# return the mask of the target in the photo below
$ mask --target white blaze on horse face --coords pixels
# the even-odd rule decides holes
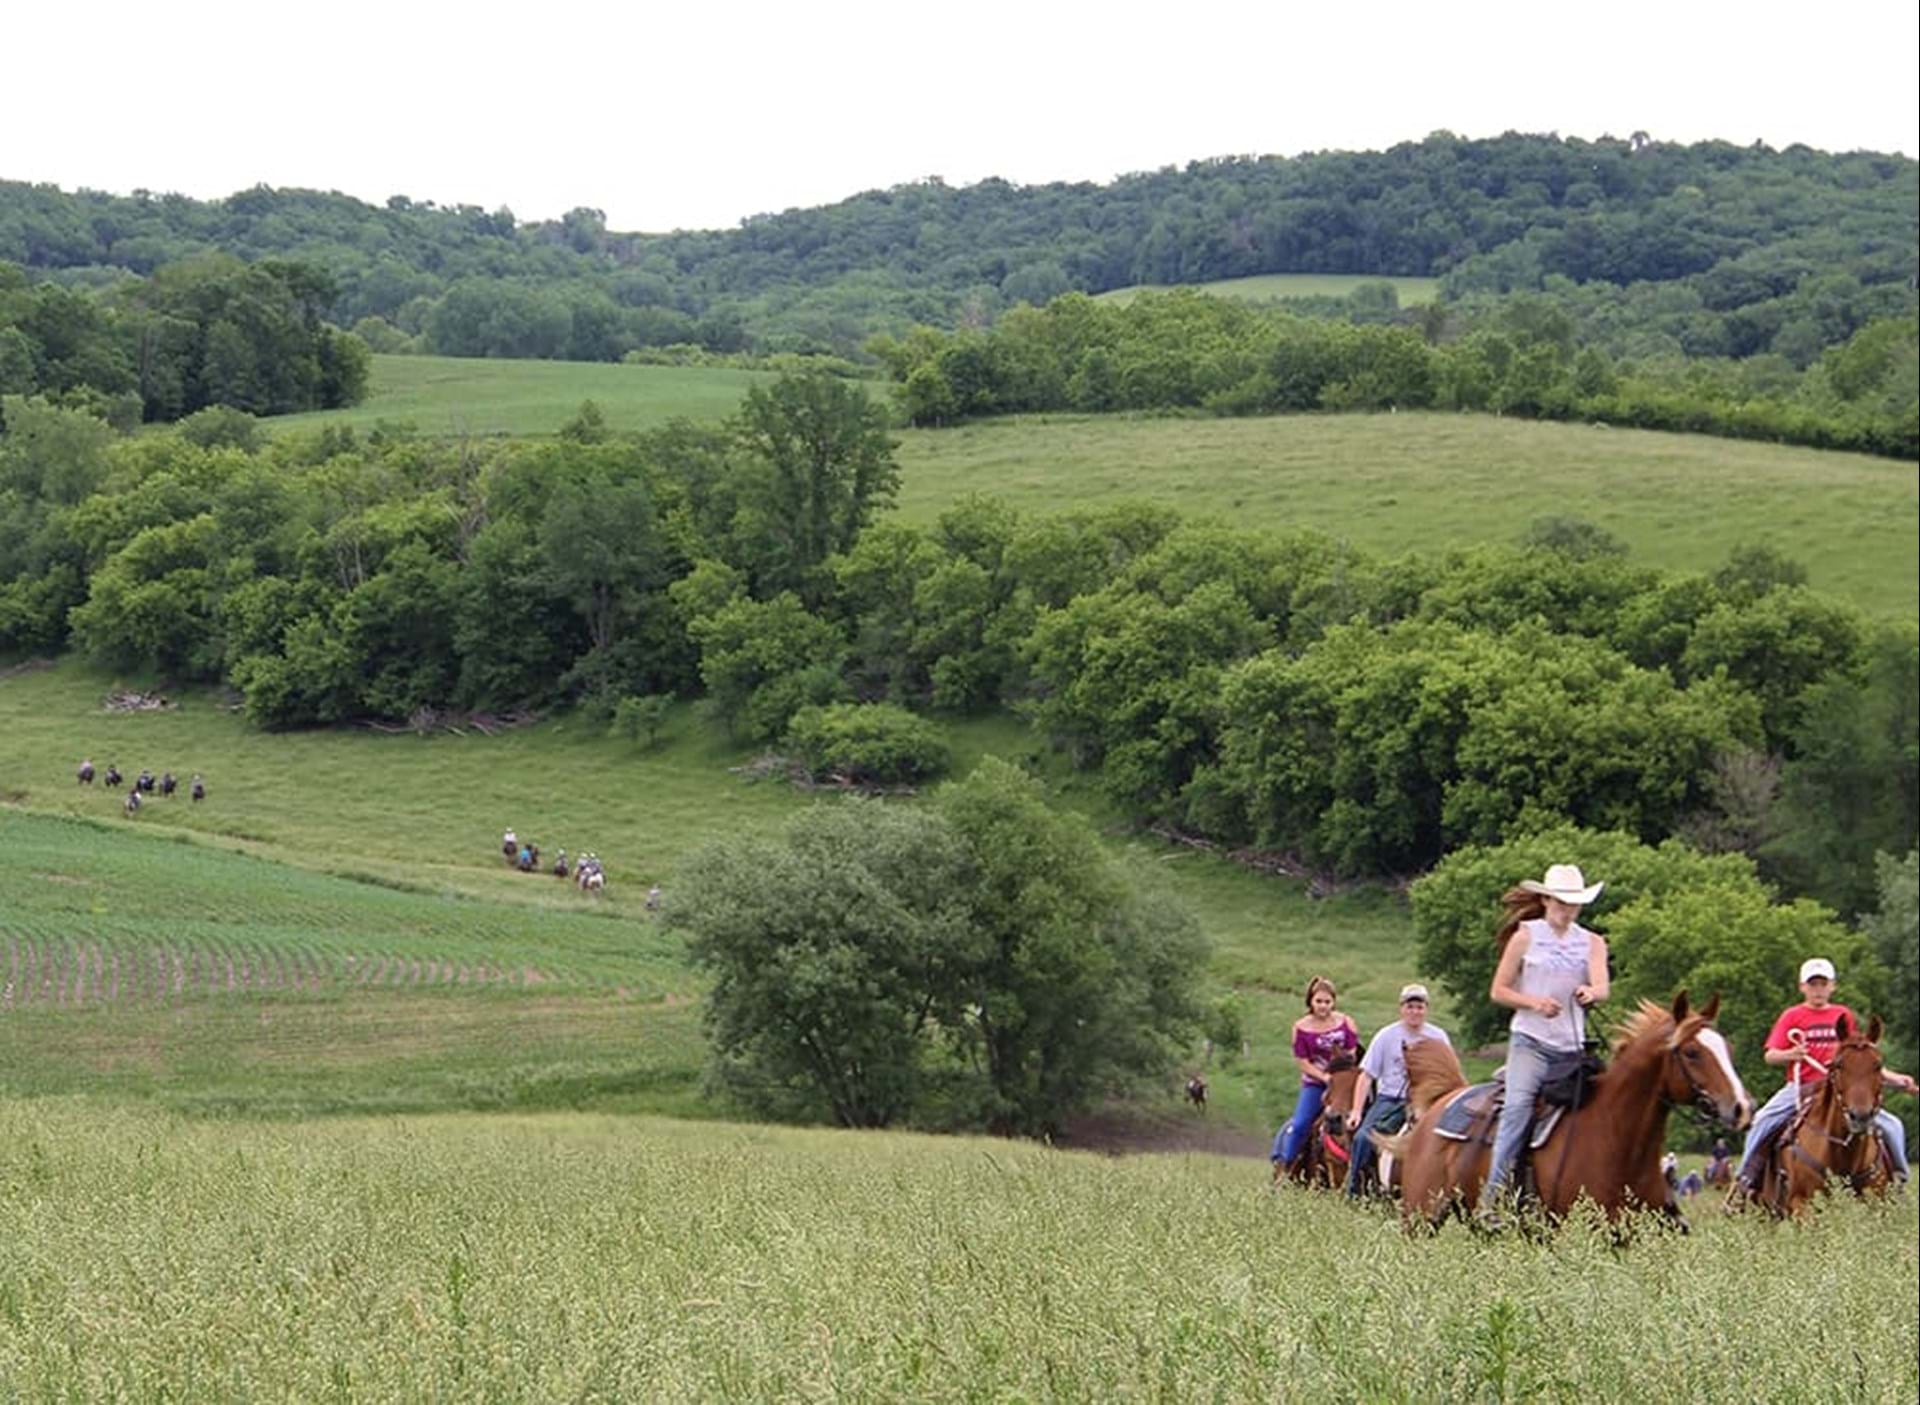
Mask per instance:
[[[1721,1067],[1735,1093],[1737,1106],[1749,1111],[1753,1105],[1731,1060],[1729,1047],[1721,1033],[1713,1028],[1702,1028],[1697,1035],[1699,1042],[1711,1051]]]

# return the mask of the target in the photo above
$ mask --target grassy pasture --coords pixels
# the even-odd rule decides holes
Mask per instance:
[[[1435,1239],[1407,1239],[1391,1218],[1290,1188],[1271,1194],[1248,1162],[1201,1156],[1107,1159],[995,1142],[558,1115],[339,1120],[326,1128],[194,1120],[82,1101],[0,1102],[0,1394],[27,1399],[998,1400],[1801,1400],[1911,1402],[1920,1386],[1915,1199],[1879,1208],[1840,1203],[1793,1229],[1700,1211],[1690,1238],[1647,1232],[1622,1251],[1579,1223],[1547,1242],[1477,1239],[1452,1226]]]
[[[1270,274],[1187,285],[1197,291],[1219,297],[1259,302],[1298,297],[1344,297],[1363,284],[1384,282],[1394,286],[1401,307],[1421,306],[1432,302],[1438,297],[1439,281],[1436,277],[1326,274]],[[1099,293],[1098,300],[1126,303],[1146,292],[1168,291],[1171,285],[1138,285]]]
[[[1814,585],[1883,612],[1912,612],[1920,590],[1920,479],[1913,466],[1865,456],[1708,437],[1435,413],[1312,415],[1247,419],[1051,415],[1013,418],[899,434],[903,516],[923,522],[966,493],[979,491],[1036,513],[1130,498],[1167,502],[1192,515],[1218,515],[1255,528],[1313,527],[1385,553],[1510,540],[1537,516],[1580,516],[1614,531],[1646,565],[1687,570],[1719,562],[1732,545],[1768,542],[1808,565]],[[374,363],[374,394],[362,407],[272,420],[289,429],[410,418],[422,432],[553,434],[591,397],[617,430],[641,430],[676,416],[721,419],[763,373],[555,362],[380,356]]]
[[[370,430],[378,421],[412,422],[421,433],[432,435],[552,435],[571,418],[583,400],[594,399],[615,431],[645,430],[677,417],[711,421],[731,414],[750,385],[769,378],[765,373],[724,369],[631,366],[602,363],[381,355],[373,357],[370,395],[353,408],[277,417],[268,422],[270,429],[302,431],[333,424]]]
[[[1707,437],[1439,413],[1312,415],[1250,419],[1037,416],[902,433],[900,512],[911,521],[928,521],[963,492],[981,492],[1037,513],[1137,498],[1171,504],[1190,516],[1218,516],[1252,528],[1310,527],[1386,553],[1513,540],[1538,516],[1571,515],[1599,523],[1628,544],[1636,562],[1669,569],[1707,569],[1737,544],[1770,543],[1807,566],[1812,584],[1876,611],[1912,613],[1920,596],[1920,477],[1913,466],[1870,457]]]
[[[306,1097],[317,1107],[351,1106],[363,1092],[345,1072],[297,1095],[252,1070],[309,1025],[323,1044],[329,1001],[368,1009],[366,1041],[394,1044],[388,1074],[404,1067],[406,1022],[385,1012],[411,1007],[498,1026],[497,1036],[468,1036],[497,1052],[489,1078],[538,1084],[542,1065],[511,1053],[527,1010],[645,1006],[645,1038],[608,1021],[606,1041],[584,1036],[580,1058],[598,1072],[567,1091],[573,1104],[679,1108],[698,1075],[692,1007],[646,1004],[699,989],[643,918],[644,890],[657,880],[672,898],[676,866],[701,845],[726,833],[770,831],[811,799],[781,784],[744,782],[726,769],[748,757],[679,711],[658,748],[639,752],[566,715],[494,736],[398,737],[350,730],[260,734],[208,692],[181,693],[176,710],[127,714],[100,710],[112,677],[72,663],[0,677],[0,794],[5,835],[33,860],[0,867],[0,934],[11,938],[23,994],[10,1024],[13,1063],[0,1060],[0,1085],[62,1091],[91,1086],[88,1071],[57,1056],[63,1039],[87,1037],[94,1066],[125,1069],[125,1087],[185,1098],[189,1075],[142,1076],[156,1038],[171,1050],[191,1027],[190,1065],[216,1078],[222,1105]],[[1285,1041],[1305,980],[1319,972],[1339,979],[1346,1004],[1368,1031],[1393,1018],[1395,992],[1412,968],[1406,912],[1398,899],[1370,889],[1315,902],[1298,882],[1258,876],[1219,858],[1129,834],[1081,777],[1049,769],[1058,803],[1088,813],[1121,863],[1190,903],[1215,944],[1210,984],[1243,993],[1252,1056],[1214,1074],[1214,1117],[1255,1134],[1272,1126],[1292,1103],[1294,1077]],[[80,756],[208,776],[208,802],[151,801],[135,821],[121,818],[117,794],[73,783]],[[508,872],[497,854],[499,831],[507,824],[548,848],[597,849],[610,865],[607,899],[599,904],[551,878]],[[1030,754],[1035,743],[1018,723],[1002,718],[951,724],[960,771],[987,752]],[[271,1004],[276,1025],[176,1018],[171,985],[179,979],[223,1011]],[[621,1059],[653,1057],[652,1030],[662,1020],[683,1031],[659,1046],[680,1059],[674,1079],[632,1085]],[[466,1093],[426,1077],[407,1106],[472,1106]],[[162,960],[170,999],[132,998],[159,981]],[[370,1097],[400,1098],[385,1072]],[[124,1000],[110,999],[117,953]],[[82,980],[90,998],[54,997]],[[30,953],[36,997],[23,996]]]

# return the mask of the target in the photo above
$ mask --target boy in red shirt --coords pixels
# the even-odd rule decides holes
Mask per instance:
[[[1760,1152],[1803,1101],[1817,1091],[1839,1044],[1837,1020],[1844,1013],[1856,1030],[1865,1026],[1847,1006],[1831,1001],[1835,969],[1825,958],[1810,958],[1800,967],[1800,988],[1805,1000],[1781,1013],[1766,1040],[1763,1057],[1767,1063],[1790,1068],[1788,1082],[1754,1115],[1737,1175],[1739,1185],[1752,1192]],[[1908,1174],[1903,1125],[1883,1108],[1875,1122],[1891,1154],[1897,1180],[1904,1185]],[[1884,1069],[1884,1085],[1911,1093],[1919,1086],[1912,1076]]]

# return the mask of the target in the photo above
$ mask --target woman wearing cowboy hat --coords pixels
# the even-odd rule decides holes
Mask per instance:
[[[1585,1038],[1585,1008],[1608,997],[1609,987],[1607,946],[1603,938],[1577,924],[1581,909],[1596,898],[1605,884],[1587,882],[1577,865],[1550,865],[1542,881],[1525,880],[1501,898],[1507,914],[1496,939],[1503,945],[1489,994],[1494,1003],[1513,1009],[1506,1072],[1506,1090],[1487,1178],[1477,1203],[1481,1215],[1490,1216],[1507,1183],[1532,1119],[1536,1095],[1553,1055],[1580,1052]]]

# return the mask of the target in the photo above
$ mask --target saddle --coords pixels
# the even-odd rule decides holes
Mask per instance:
[[[1505,1080],[1495,1080],[1475,1085],[1449,1102],[1439,1116],[1435,1129],[1437,1135],[1453,1140],[1492,1146],[1505,1096]],[[1563,1107],[1537,1104],[1526,1147],[1536,1150],[1544,1144],[1565,1111]]]

